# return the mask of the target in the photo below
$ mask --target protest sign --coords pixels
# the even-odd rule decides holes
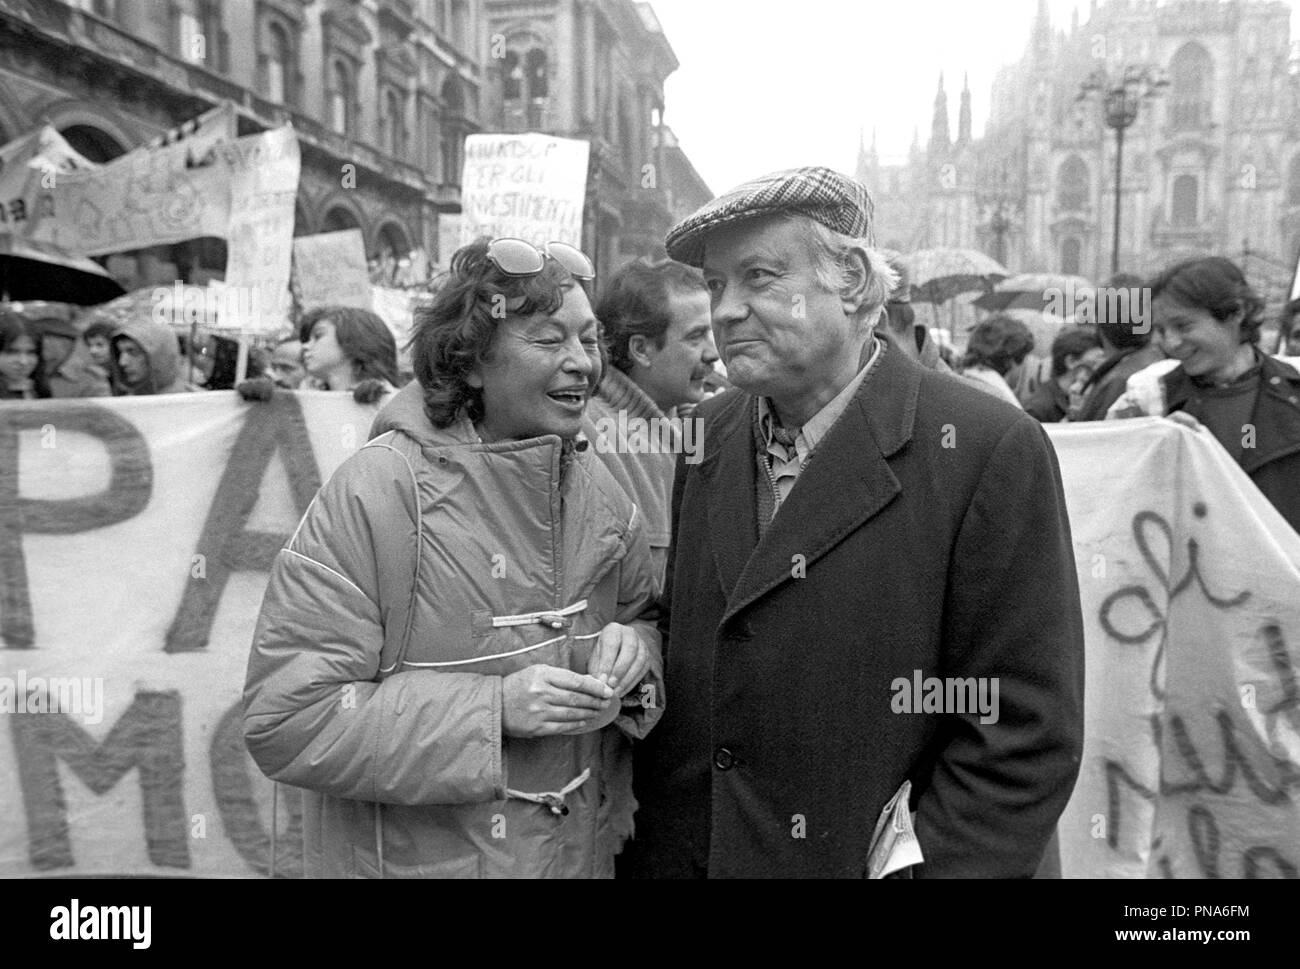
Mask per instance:
[[[225,286],[248,297],[234,304],[245,308],[233,314],[223,314],[220,326],[244,333],[270,333],[283,329],[287,321],[291,267],[295,202],[300,172],[300,152],[296,135],[290,125],[218,146],[217,152],[231,172],[230,203]]]
[[[299,302],[303,310],[326,305],[352,306],[369,309],[371,305],[371,287],[363,239],[359,228],[293,238],[293,276]]]
[[[1085,741],[1080,778],[1059,825],[1062,877],[1296,877],[1300,872],[1300,601],[1300,538],[1212,437],[1158,418],[1047,427],[1060,460],[1075,547],[1086,633]]]
[[[580,248],[589,147],[586,141],[559,138],[538,134],[477,134],[466,137],[461,199],[462,205],[460,245],[467,244],[480,235],[521,238],[535,245],[557,240]],[[439,254],[444,263],[450,256]]]
[[[268,871],[272,789],[244,750],[240,722],[242,683],[256,618],[272,558],[293,531],[321,481],[365,440],[377,408],[355,404],[350,395],[309,392],[278,394],[271,403],[245,404],[232,392],[84,401],[9,403],[0,414],[0,466],[17,472],[0,476],[0,789],[0,877],[114,874],[252,876]],[[283,874],[301,872],[295,797],[281,789],[277,868]]]
[[[165,145],[141,146],[103,166],[56,175],[45,217],[32,224],[31,238],[85,255],[93,256],[179,242],[205,236],[226,238],[230,214],[231,168],[215,149],[230,142],[234,132],[232,112],[218,108],[197,119],[193,132]]]

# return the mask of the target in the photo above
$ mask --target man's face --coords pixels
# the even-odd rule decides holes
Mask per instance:
[[[681,404],[697,403],[706,397],[705,379],[713,370],[713,364],[719,359],[712,335],[709,294],[703,291],[685,293],[672,292],[667,305],[671,323],[663,335],[663,348],[657,348],[652,340],[646,340],[644,351],[649,358],[649,366],[637,366],[635,373],[636,382],[664,412]]]
[[[806,399],[835,388],[843,374],[856,372],[859,351],[867,336],[845,312],[839,295],[823,288],[817,279],[806,228],[794,221],[763,219],[718,228],[707,237],[703,267],[712,302],[712,319],[716,343],[732,382],[748,392],[769,396],[777,401]]]
[[[302,344],[295,340],[289,340],[275,347],[269,367],[273,382],[281,388],[293,390],[299,387],[305,375],[302,359]]]
[[[574,284],[566,290],[563,303],[554,314],[537,313],[529,317],[509,316],[498,325],[491,346],[488,361],[476,367],[467,380],[471,385],[482,389],[484,414],[480,429],[486,440],[519,440],[550,434],[572,439],[579,432],[586,404],[602,374],[598,325],[585,292]]]
[[[75,347],[75,340],[65,335],[44,332],[41,336],[41,352],[47,374],[52,374],[67,358]]]
[[[103,367],[108,367],[111,361],[112,353],[111,346],[108,338],[101,335],[87,337],[87,345],[89,354],[94,363]]]
[[[147,356],[139,344],[134,340],[128,337],[119,337],[116,343],[118,358],[118,365],[126,382],[133,387],[141,385],[149,378],[150,370]]]

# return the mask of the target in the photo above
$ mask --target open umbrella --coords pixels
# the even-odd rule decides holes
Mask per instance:
[[[5,233],[0,235],[0,298],[17,301],[40,300],[86,305],[101,303],[121,295],[125,291],[104,269],[90,259],[68,253],[47,244],[41,244]]]
[[[1009,272],[997,261],[977,250],[939,247],[920,250],[901,257],[910,275],[913,302],[943,303],[962,293],[991,290],[995,283],[1010,276]]]
[[[1062,319],[1075,315],[1081,300],[1090,299],[1094,288],[1090,281],[1080,276],[1051,273],[1032,273],[1013,276],[997,283],[992,291],[974,300],[973,305],[992,312],[999,312],[1011,309],[1022,309],[1049,312]]]

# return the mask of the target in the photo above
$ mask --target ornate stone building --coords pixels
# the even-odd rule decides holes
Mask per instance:
[[[1170,85],[1155,99],[1142,105],[1137,121],[1126,133],[1123,163],[1120,268],[1146,274],[1191,255],[1214,253],[1238,260],[1274,303],[1282,299],[1300,252],[1300,67],[1289,39],[1290,8],[1277,0],[1111,0],[1100,7],[1094,0],[1086,24],[1075,18],[1068,30],[1053,28],[1043,0],[1021,61],[1001,70],[995,80],[985,135],[977,142],[969,138],[969,92],[963,92],[957,139],[948,138],[948,104],[941,79],[929,144],[900,166],[883,166],[867,148],[860,153],[858,173],[880,195],[882,241],[904,248],[952,244],[983,249],[1015,271],[1060,271],[1104,281],[1111,271],[1116,134],[1105,126],[1099,103],[1075,101],[1084,79],[1099,66],[1116,76],[1126,64],[1161,67]]]
[[[639,255],[664,255],[663,238],[671,222],[713,197],[664,123],[664,81],[679,65],[649,3],[620,0],[485,0],[489,52],[484,61],[484,123],[489,130],[514,132],[533,131],[588,140],[592,145],[588,197],[584,221],[584,247],[596,257],[601,274]]]
[[[240,135],[291,122],[299,137],[303,161],[295,228],[297,234],[360,227],[371,257],[402,257],[417,247],[435,253],[438,213],[459,211],[459,180],[464,136],[481,128],[483,3],[479,0],[0,0],[0,144],[48,121],[90,159],[105,162],[228,99],[237,105]],[[139,252],[111,267],[131,286],[181,278],[196,282],[224,267],[224,242],[203,240]]]

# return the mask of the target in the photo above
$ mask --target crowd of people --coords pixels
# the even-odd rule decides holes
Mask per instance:
[[[959,372],[987,391],[1045,423],[1111,420],[1145,416],[1169,416],[1210,433],[1249,475],[1295,529],[1300,530],[1300,390],[1300,298],[1284,306],[1272,347],[1261,347],[1265,305],[1238,265],[1223,257],[1199,257],[1176,263],[1147,280],[1131,275],[1116,275],[1099,290],[1095,304],[1095,325],[1066,326],[1050,346],[1050,370],[1041,381],[1026,380],[1022,371],[1035,343],[1027,325],[1008,315],[996,315],[978,324],[973,331]]]
[[[306,311],[298,319],[296,333],[267,348],[256,344],[248,349],[244,381],[238,382],[240,342],[224,335],[177,333],[168,325],[143,315],[117,323],[98,317],[93,307],[80,318],[42,308],[30,313],[0,308],[0,399],[19,400],[155,395],[199,391],[237,389],[246,400],[266,400],[275,388],[349,391],[359,403],[379,403],[405,382],[399,372],[397,343],[389,327],[376,313],[351,307],[325,306]]]

